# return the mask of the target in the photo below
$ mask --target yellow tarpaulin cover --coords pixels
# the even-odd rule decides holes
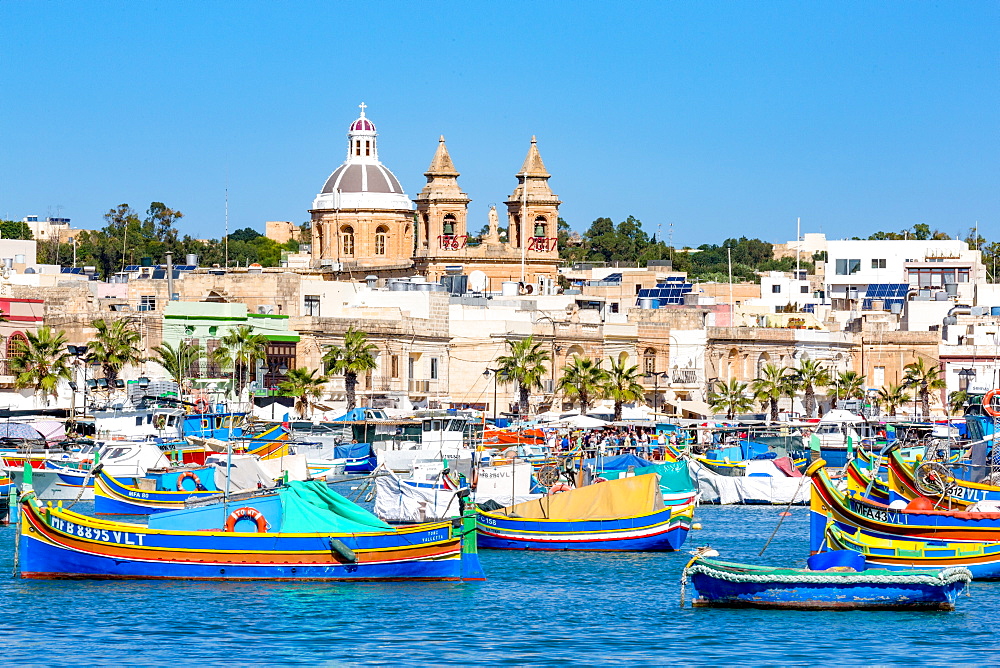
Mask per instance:
[[[514,505],[506,509],[506,514],[531,519],[583,520],[620,518],[647,514],[664,508],[658,473],[642,475],[601,482]]]

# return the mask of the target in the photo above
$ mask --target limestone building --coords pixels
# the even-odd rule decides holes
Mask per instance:
[[[413,244],[413,215],[412,204],[395,176],[379,161],[376,127],[366,116],[362,102],[360,115],[349,127],[347,158],[329,177],[314,200],[310,213],[312,217],[312,253],[314,266],[341,268],[345,270],[401,269],[410,267]]]
[[[450,270],[468,274],[478,270],[487,275],[487,291],[499,291],[503,281],[520,281],[531,283],[555,280],[559,263],[557,239],[558,208],[561,203],[548,184],[550,176],[545,167],[533,136],[526,158],[517,177],[518,183],[507,202],[507,242],[501,241],[498,215],[494,208],[490,210],[488,233],[477,243],[471,243],[467,221],[469,199],[457,183],[458,174],[442,136],[427,172],[427,183],[415,199],[418,223],[417,242],[414,260],[418,272],[434,282]]]

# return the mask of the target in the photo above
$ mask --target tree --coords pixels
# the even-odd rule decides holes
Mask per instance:
[[[109,388],[113,388],[116,380],[125,366],[142,364],[144,358],[138,348],[141,342],[141,335],[125,320],[111,320],[99,319],[92,322],[92,326],[98,331],[89,345],[89,357],[95,363],[101,366]]]
[[[610,365],[604,385],[603,394],[614,402],[614,421],[622,420],[622,405],[627,402],[631,402],[643,400],[645,396],[644,388],[638,381],[638,365],[629,366],[626,357],[616,361],[613,357],[609,357]]]
[[[155,356],[153,360],[160,364],[178,386],[178,391],[182,390],[184,380],[190,372],[191,367],[200,363],[205,357],[205,351],[199,343],[192,343],[181,341],[175,346],[168,343],[164,343],[151,349]]]
[[[717,381],[713,392],[708,393],[708,401],[713,411],[725,411],[727,420],[732,420],[736,414],[742,414],[748,412],[753,406],[752,400],[747,394],[748,384],[732,379],[728,381]]]
[[[323,387],[328,379],[317,370],[310,370],[305,367],[290,369],[286,374],[286,380],[279,384],[279,388],[283,396],[297,397],[294,407],[301,417],[310,418],[312,410],[311,401],[322,396]]]
[[[356,406],[356,390],[358,374],[374,370],[377,366],[375,356],[377,349],[375,345],[368,342],[367,336],[364,332],[351,328],[344,334],[344,346],[333,346],[324,354],[323,360],[329,373],[343,374],[345,381],[345,390],[347,397],[347,410],[353,410]]]
[[[778,403],[781,397],[794,393],[794,382],[792,374],[788,373],[788,369],[772,364],[766,364],[761,371],[761,375],[752,382],[751,388],[756,400],[766,404],[770,407],[770,421],[774,422],[778,421]]]
[[[542,389],[542,379],[546,376],[547,368],[545,363],[550,360],[549,353],[542,349],[542,344],[534,340],[531,335],[526,338],[515,341],[508,339],[506,343],[508,350],[508,354],[497,358],[498,370],[497,378],[503,383],[516,383],[518,387],[519,410],[522,415],[528,414],[530,393],[534,389]]]
[[[237,230],[232,233],[228,237],[230,241],[239,241],[248,242],[256,240],[258,238],[263,236],[258,232],[249,227],[247,227]]]
[[[948,405],[951,414],[958,414],[962,412],[967,401],[968,401],[969,395],[966,390],[956,390],[948,394]]]
[[[909,399],[906,388],[902,383],[897,385],[891,385],[879,389],[876,395],[876,401],[889,417],[896,415],[900,406],[906,403]]]
[[[854,371],[845,371],[838,374],[834,380],[835,390],[835,397],[838,399],[848,399],[863,398],[865,381],[864,377]]]
[[[9,239],[32,240],[33,236],[30,228],[26,222],[9,220],[0,220],[0,238]]]
[[[815,360],[809,359],[804,359],[799,362],[799,367],[793,371],[797,386],[803,390],[804,396],[804,405],[807,417],[815,417],[817,404],[816,397],[816,389],[824,388],[830,384],[830,374],[828,369]]]
[[[579,400],[581,414],[585,414],[593,399],[601,395],[608,374],[601,367],[601,361],[595,362],[591,359],[574,355],[572,361],[563,368],[563,374],[558,383],[558,388],[568,396]]]
[[[57,395],[59,380],[71,380],[70,355],[66,349],[66,336],[64,330],[54,331],[48,326],[42,326],[36,333],[28,332],[26,336],[27,342],[17,339],[14,355],[8,360],[9,368],[16,376],[14,385],[16,389],[34,388],[36,396],[41,396],[43,406],[48,406],[49,398]]]
[[[918,358],[915,362],[909,364],[904,367],[904,384],[915,389],[920,398],[922,413],[925,417],[929,415],[929,400],[931,391],[946,388],[945,379],[940,378],[940,368],[926,365],[922,358]]]
[[[219,345],[212,353],[214,361],[228,368],[233,368],[235,375],[237,397],[241,397],[248,380],[249,372],[255,369],[257,361],[266,359],[269,340],[263,335],[254,333],[252,325],[241,325],[232,329],[219,340]]]

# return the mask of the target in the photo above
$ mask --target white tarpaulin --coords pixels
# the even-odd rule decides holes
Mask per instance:
[[[564,418],[549,424],[557,424],[567,426],[572,428],[585,429],[604,427],[611,424],[605,421],[584,415],[577,414],[570,417]]]
[[[384,468],[379,468],[375,482],[376,493],[374,512],[378,517],[388,522],[403,523],[419,523],[459,516],[459,502],[456,491],[433,488],[422,488],[406,484],[398,476]]]
[[[692,459],[689,463],[689,470],[698,487],[701,503],[720,504],[787,504],[791,501],[796,504],[808,504],[810,497],[810,482],[808,477],[788,477],[771,463],[775,476],[725,476],[716,473]]]

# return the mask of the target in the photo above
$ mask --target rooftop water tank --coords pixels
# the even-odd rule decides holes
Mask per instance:
[[[517,296],[519,291],[519,286],[518,282],[514,281],[503,281],[501,288],[501,296]]]

